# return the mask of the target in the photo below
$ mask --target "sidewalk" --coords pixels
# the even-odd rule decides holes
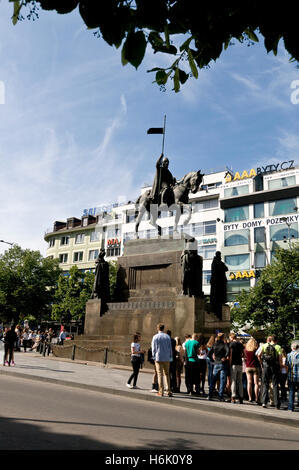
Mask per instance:
[[[243,418],[259,420],[266,422],[278,423],[293,426],[299,426],[299,411],[291,412],[284,409],[287,404],[283,402],[281,411],[269,407],[265,409],[255,404],[251,404],[245,401],[243,405],[217,402],[217,399],[210,401],[203,397],[188,396],[184,393],[185,387],[182,379],[182,392],[171,397],[160,397],[150,391],[153,373],[152,369],[141,369],[138,379],[138,389],[127,389],[126,383],[131,371],[130,367],[111,365],[105,366],[101,363],[77,361],[73,361],[69,359],[57,358],[51,355],[44,357],[37,352],[15,352],[15,367],[0,366],[0,373],[22,378],[54,383],[62,385],[138,399],[150,401],[154,403],[164,403],[168,405],[184,407],[200,411],[215,413]]]

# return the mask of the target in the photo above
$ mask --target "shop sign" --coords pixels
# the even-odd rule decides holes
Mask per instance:
[[[200,245],[204,244],[208,244],[217,243],[217,238],[208,238],[210,239],[205,239],[198,241],[199,246]]]
[[[271,172],[275,172],[287,170],[294,169],[294,160],[289,160],[291,161],[285,161],[281,163],[273,164],[265,166],[258,167],[256,170],[252,168],[248,173],[245,169],[240,175],[240,172],[237,172],[233,175],[228,172],[226,175],[225,180],[226,183],[231,182],[233,182],[249,178],[252,178],[258,175],[260,175]]]
[[[223,227],[224,231],[240,230],[245,229],[257,227],[273,225],[280,224],[285,224],[286,221],[290,223],[294,223],[298,221],[299,215],[291,215],[293,216],[288,215],[290,216],[272,217],[268,217],[267,219],[263,220],[258,220],[242,222],[226,224],[225,223]],[[283,218],[282,217],[286,217],[287,221],[281,219]]]
[[[112,246],[119,246],[121,244],[121,240],[117,238],[112,238],[114,239],[108,239],[107,244],[109,247]]]
[[[246,270],[244,271],[238,271],[235,273],[231,272],[229,275],[229,278],[232,280],[242,279],[249,278],[255,278],[255,272],[252,270],[248,271]]]

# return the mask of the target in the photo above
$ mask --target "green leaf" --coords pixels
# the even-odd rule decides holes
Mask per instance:
[[[180,84],[179,75],[179,71],[178,66],[175,71],[173,79],[174,83],[174,90],[176,93],[180,91]]]
[[[18,21],[18,18],[20,11],[22,5],[20,5],[20,1],[18,0],[16,1],[14,1],[14,9],[12,19],[13,25],[16,25]]]
[[[188,80],[189,76],[186,72],[180,69],[179,70],[179,79],[181,84],[183,84]]]
[[[257,36],[252,29],[248,28],[245,31],[245,32],[250,39],[255,42],[259,42],[259,40]]]
[[[147,44],[145,36],[142,31],[133,32],[129,33],[123,46],[122,53],[122,60],[123,66],[125,61],[130,63],[137,69],[141,63],[144,57],[146,49]]]
[[[156,81],[158,85],[165,85],[167,82],[168,78],[168,74],[163,70],[159,70],[156,74]]]
[[[193,57],[192,53],[190,49],[188,49],[188,58],[191,71],[193,76],[197,79],[198,77],[198,70]]]

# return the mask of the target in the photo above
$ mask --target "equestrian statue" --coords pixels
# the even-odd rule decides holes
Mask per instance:
[[[141,195],[136,202],[136,208],[137,216],[135,226],[135,230],[136,238],[138,238],[138,229],[143,216],[146,212],[150,214],[150,222],[158,231],[158,235],[161,236],[161,228],[157,223],[158,215],[160,211],[166,210],[175,212],[174,228],[174,232],[177,232],[178,224],[181,215],[185,209],[188,214],[183,223],[185,225],[189,222],[192,212],[192,207],[189,201],[189,192],[194,193],[198,192],[199,187],[202,182],[204,174],[201,174],[201,170],[187,173],[183,178],[178,181],[174,178],[168,168],[169,164],[169,160],[162,153],[156,164],[156,172],[152,188]]]

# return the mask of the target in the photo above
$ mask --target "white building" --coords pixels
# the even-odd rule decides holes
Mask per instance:
[[[228,300],[232,301],[241,290],[253,286],[262,268],[270,263],[278,246],[287,247],[293,240],[298,239],[299,167],[295,167],[293,161],[274,165],[232,173],[225,171],[206,174],[199,191],[195,194],[190,193],[189,198],[192,208],[191,218],[187,225],[182,225],[187,214],[182,214],[179,223],[179,233],[185,233],[195,237],[198,243],[198,252],[203,258],[203,288],[205,296],[210,294],[211,263],[216,251],[221,251],[223,260],[228,268]],[[106,260],[115,260],[122,254],[125,241],[135,237],[135,203],[115,204],[105,208],[93,208],[84,211],[80,219],[70,218],[65,222],[55,222],[53,230],[45,234],[45,240],[49,243],[47,256],[59,257],[61,268],[67,273],[72,265],[76,264],[82,270],[92,269],[100,248],[106,248]],[[179,236],[173,233],[174,215],[168,211],[163,211],[157,221],[162,228],[162,237]],[[157,232],[145,215],[139,227],[139,238],[156,238]],[[142,192],[149,188],[142,188]]]

